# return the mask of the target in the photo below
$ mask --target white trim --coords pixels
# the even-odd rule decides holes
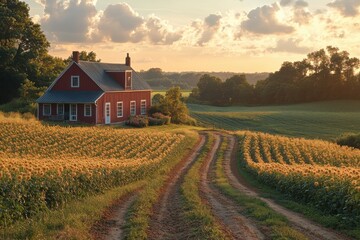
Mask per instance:
[[[65,111],[64,106],[64,104],[59,104],[58,102],[56,110],[57,111],[57,115],[64,115],[64,109]],[[62,105],[62,110],[63,110],[62,114],[59,114],[59,105]]]
[[[130,116],[136,116],[136,101],[130,101]],[[135,111],[133,115],[132,113],[132,103],[134,103],[134,109]]]
[[[146,115],[147,113],[147,109],[146,100],[144,99],[142,99],[140,105],[140,114],[142,115]],[[142,104],[145,103],[145,109],[144,107],[145,112],[143,114],[143,111]]]
[[[121,118],[125,115],[123,115],[124,107],[123,101],[118,101],[116,106],[117,108],[116,107],[117,111],[116,110],[117,113],[117,118]],[[119,108],[119,104],[121,104],[121,114],[119,117],[119,110],[118,112]]]
[[[37,107],[37,118],[39,121],[39,114],[40,110],[39,107],[39,103],[36,103]]]
[[[80,76],[78,75],[72,75],[71,78],[71,88],[80,88]],[[78,85],[76,87],[73,83],[73,79],[75,79],[76,77],[78,81]]]
[[[95,124],[98,124],[98,112],[97,103],[95,103]]]
[[[51,104],[43,104],[43,116],[51,116],[51,111],[52,113],[51,109],[52,111],[51,106],[52,108]],[[49,105],[50,106],[50,110],[49,114],[45,114],[45,105]]]
[[[105,118],[105,124],[111,124],[111,103],[109,102],[105,102],[104,114]],[[109,121],[107,121],[107,116],[106,109],[107,111],[107,106],[110,106],[108,107],[109,109]]]
[[[92,115],[92,108],[91,104],[84,104],[84,116],[87,117],[91,117]],[[90,114],[88,115],[86,115],[86,106],[90,106]]]
[[[69,104],[69,120],[72,121],[77,121],[77,117],[78,113],[77,115],[78,110],[77,108],[77,104],[73,104]],[[72,115],[72,109],[71,109],[73,105],[75,105],[75,111],[76,109],[75,113],[76,111],[75,115]],[[75,116],[75,117],[73,120],[72,117]]]

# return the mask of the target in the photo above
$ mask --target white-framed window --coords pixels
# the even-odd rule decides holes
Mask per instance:
[[[147,111],[146,106],[146,100],[141,100],[141,115],[146,115]]]
[[[131,80],[131,76],[128,76],[126,84],[126,87],[131,88],[132,83]]]
[[[92,109],[91,104],[84,104],[84,116],[88,117],[92,116]]]
[[[121,101],[122,102],[117,102],[117,117],[119,118],[123,117],[123,102]]]
[[[43,116],[50,116],[51,114],[51,104],[43,104]]]
[[[57,115],[64,115],[64,104],[57,104]]]
[[[71,76],[71,87],[74,88],[78,88],[80,85],[80,77],[78,76]]]
[[[130,114],[131,116],[135,116],[136,114],[136,101],[130,101]]]

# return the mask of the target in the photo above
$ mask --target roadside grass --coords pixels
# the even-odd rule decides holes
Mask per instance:
[[[346,224],[342,224],[342,219],[336,216],[332,215],[326,214],[314,207],[296,202],[284,194],[258,181],[255,176],[248,172],[244,166],[238,160],[238,170],[240,174],[249,185],[257,190],[260,195],[265,198],[269,198],[274,200],[275,202],[284,207],[295,212],[302,214],[307,218],[325,227],[334,229],[352,237],[356,239],[360,239],[360,229],[355,228],[351,228]],[[238,154],[237,152],[237,159],[239,159]]]
[[[224,138],[217,154],[216,169],[215,174],[216,178],[215,183],[216,185],[221,191],[224,194],[235,201],[238,205],[242,207],[245,214],[257,220],[260,225],[270,228],[271,234],[272,239],[306,239],[308,238],[298,231],[290,227],[286,218],[280,214],[279,214],[266,205],[267,204],[260,200],[256,198],[247,196],[241,193],[237,190],[231,186],[225,173],[223,165],[224,155],[226,151],[229,144],[227,138]]]
[[[71,202],[61,209],[41,213],[30,219],[17,222],[0,230],[0,239],[32,239],[36,240],[43,239],[91,239],[90,229],[96,221],[101,219],[103,212],[116,200],[142,187],[146,183],[143,181],[139,181],[124,186],[105,191],[103,194],[93,196],[85,198],[80,201],[75,201]]]
[[[145,180],[146,184],[143,190],[140,192],[138,197],[130,208],[130,211],[128,212],[127,219],[125,226],[125,239],[132,239],[136,240],[141,239],[147,239],[147,232],[149,224],[150,216],[152,212],[152,208],[158,199],[161,189],[165,182],[168,177],[169,172],[191,151],[193,147],[196,143],[198,139],[198,134],[194,131],[190,131],[184,128],[184,132],[187,136],[185,140],[178,146],[172,155],[163,160],[165,164],[164,164],[151,176]],[[182,127],[173,129],[173,131],[181,131]]]
[[[185,176],[184,181],[181,187],[181,192],[184,198],[185,216],[190,227],[189,232],[189,238],[194,239],[228,239],[221,229],[220,225],[216,222],[215,218],[212,216],[211,211],[207,205],[203,203],[199,194],[199,187],[200,183],[201,175],[200,171],[203,163],[208,156],[211,147],[214,143],[214,138],[210,136],[198,158],[189,171]]]
[[[317,138],[334,141],[338,137],[344,133],[357,131],[360,127],[360,101],[330,101],[328,102],[319,102],[289,105],[273,106],[241,106],[221,107],[193,104],[188,104],[190,115],[195,118],[198,122],[204,126],[228,130],[244,130],[257,131],[293,137]]]

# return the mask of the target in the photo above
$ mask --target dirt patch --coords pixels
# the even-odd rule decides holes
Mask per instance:
[[[232,239],[244,239],[249,240],[266,239],[263,233],[257,228],[256,224],[249,219],[242,215],[238,206],[232,201],[227,198],[222,194],[213,186],[212,181],[214,173],[215,163],[216,158],[215,155],[219,148],[221,141],[222,140],[218,134],[214,134],[215,138],[215,143],[212,148],[207,158],[202,167],[201,183],[200,187],[201,195],[204,200],[210,207],[215,217]]]
[[[124,237],[123,227],[125,223],[126,218],[126,214],[128,210],[136,198],[138,191],[128,194],[116,200],[103,214],[102,218],[94,224],[91,229],[91,233],[94,239],[105,240],[114,240],[123,239]]]
[[[236,152],[237,142],[234,136],[232,136],[230,144],[232,147],[232,151],[227,154],[229,155],[225,157],[225,171],[231,185],[235,188],[249,196],[255,197],[267,203],[270,208],[286,217],[294,228],[298,230],[311,239],[328,240],[351,239],[333,230],[325,228],[314,222],[307,219],[302,215],[294,212],[281,206],[270,199],[264,198],[259,196],[258,192],[253,188],[248,185],[244,179],[239,173],[238,168],[238,163],[236,157]]]
[[[187,239],[187,230],[190,227],[183,218],[182,214],[183,212],[183,205],[181,201],[181,185],[185,175],[196,159],[205,143],[205,137],[200,134],[200,139],[194,150],[185,157],[171,172],[164,186],[161,190],[161,193],[158,200],[153,209],[153,213],[150,222],[150,226],[148,232],[148,239]]]

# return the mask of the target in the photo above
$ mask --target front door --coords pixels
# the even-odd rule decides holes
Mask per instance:
[[[110,103],[105,103],[105,124],[110,124],[111,122],[111,116]]]
[[[70,104],[70,121],[77,121],[77,104]]]

